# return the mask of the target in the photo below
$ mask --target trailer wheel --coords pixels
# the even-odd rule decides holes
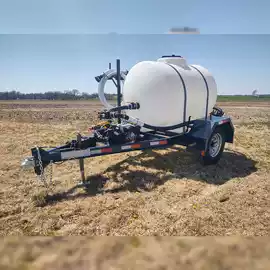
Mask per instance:
[[[208,144],[207,149],[203,156],[201,160],[203,165],[212,165],[217,164],[221,157],[223,153],[225,145],[225,136],[222,128],[220,127],[219,127],[215,129],[210,138]]]

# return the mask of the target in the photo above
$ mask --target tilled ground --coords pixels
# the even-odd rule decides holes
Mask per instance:
[[[226,269],[265,270],[270,268],[269,256],[270,252],[269,240],[270,226],[270,186],[269,182],[270,172],[269,124],[270,108],[267,104],[256,103],[248,107],[241,104],[220,104],[232,118],[236,129],[234,145],[228,145],[218,166],[202,167],[194,154],[188,153],[181,147],[173,147],[165,150],[141,151],[87,159],[85,163],[86,173],[91,183],[87,191],[76,186],[80,180],[78,161],[71,161],[53,167],[53,181],[47,190],[36,181],[33,171],[21,171],[20,166],[21,159],[30,154],[30,148],[36,145],[43,146],[59,145],[74,137],[78,130],[86,133],[89,126],[97,122],[97,113],[101,108],[97,102],[24,102],[11,103],[7,102],[0,103],[0,236],[8,236],[0,243],[0,269],[24,270],[109,269],[188,269],[203,270]],[[41,237],[45,236],[89,235],[87,237]],[[182,236],[225,236],[229,237],[187,238]],[[91,236],[155,236],[157,237],[92,237]],[[240,236],[265,236],[244,238]],[[34,237],[16,237],[25,235]]]
[[[9,105],[5,103],[0,103],[0,139],[1,143],[0,166],[0,235],[134,235],[138,236],[157,235],[199,236],[204,235],[243,235],[248,236],[269,235],[270,229],[269,173],[270,169],[269,129],[270,107],[236,107],[224,106],[225,112],[232,116],[236,128],[235,143],[228,146],[218,166],[202,167],[194,154],[188,153],[182,148],[174,147],[169,149],[127,153],[93,158],[85,160],[86,173],[92,185],[86,190],[75,187],[80,180],[78,161],[72,161],[53,166],[53,182],[48,190],[38,184],[32,171],[21,171],[20,166],[21,159],[30,154],[30,148],[36,145],[48,146],[61,144],[74,136],[78,130],[86,132],[89,125],[97,121],[97,111],[102,108],[93,102],[71,104],[63,102],[37,106],[30,103],[29,108],[24,104]]]

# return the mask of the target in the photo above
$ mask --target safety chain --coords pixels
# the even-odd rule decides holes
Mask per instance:
[[[39,148],[36,146],[37,153],[38,157],[38,161],[41,173],[39,176],[37,176],[40,181],[48,188],[48,184],[46,180],[46,176],[44,172],[45,172],[43,166],[40,153]],[[49,172],[49,184],[52,183],[52,167],[53,163],[52,160],[51,160],[48,166]]]

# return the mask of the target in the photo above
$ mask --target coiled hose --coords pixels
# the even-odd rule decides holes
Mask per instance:
[[[103,74],[103,75],[99,83],[98,88],[98,95],[101,102],[107,109],[111,109],[116,108],[107,102],[107,101],[105,97],[104,91],[106,82],[110,79],[117,76],[117,71],[112,69],[108,70]],[[121,73],[121,77],[125,80],[126,76],[125,72],[122,71]]]

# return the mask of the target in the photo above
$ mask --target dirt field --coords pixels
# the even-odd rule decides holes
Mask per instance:
[[[35,235],[60,236],[72,235],[149,236],[157,235],[162,236],[266,236],[270,234],[270,150],[269,145],[270,103],[251,104],[231,103],[218,104],[232,117],[236,130],[235,143],[227,146],[223,157],[217,166],[202,167],[193,154],[185,152],[184,148],[174,147],[170,149],[128,153],[87,159],[85,163],[86,173],[92,184],[88,191],[75,187],[80,180],[78,161],[73,161],[53,166],[53,182],[48,190],[39,185],[33,171],[22,171],[20,167],[21,159],[30,154],[30,148],[34,146],[52,146],[64,143],[75,136],[77,131],[82,131],[85,135],[89,126],[97,121],[97,113],[101,108],[99,103],[91,102],[0,102],[0,141],[1,145],[0,164],[0,235],[5,236]],[[179,247],[183,252],[183,256],[179,260],[186,269],[232,269],[226,260],[220,265],[216,262],[212,262],[215,267],[211,268],[200,260],[206,252],[210,261],[228,254],[228,245],[224,244],[219,251],[211,247],[211,240],[202,240],[200,249],[190,240],[188,248],[180,241]],[[162,245],[168,245],[167,240],[163,240],[155,254],[137,249],[126,258],[131,260],[138,256],[140,263],[147,261],[147,269],[176,269],[174,264],[167,268],[163,264],[162,259],[169,254],[161,252]],[[243,255],[238,269],[267,269],[249,263],[249,254],[254,252],[256,245],[262,244],[259,237],[256,241],[246,242],[238,247],[232,244],[232,250],[236,250]],[[15,254],[7,254],[6,250],[11,250],[19,240],[12,239],[2,243],[0,250],[0,260],[4,269]],[[67,241],[60,238],[56,240],[28,240],[22,245],[21,250],[26,247],[42,245],[40,241],[45,241],[44,247],[49,249]],[[50,266],[59,261],[56,254],[50,257],[39,257],[35,269],[42,269],[44,260]],[[114,268],[101,264],[103,268],[95,266],[91,269],[125,269],[117,266],[125,261],[118,261]],[[105,241],[105,249],[111,249],[118,240]],[[159,266],[153,268],[149,262],[156,257],[160,259]],[[269,250],[269,244],[264,246],[262,253],[253,256],[263,257]],[[18,252],[18,262],[24,261],[25,252]],[[142,249],[155,244],[146,240]],[[101,255],[93,253],[95,260],[100,261]],[[107,250],[106,256],[111,260],[111,253]],[[250,266],[241,268],[242,263]],[[179,252],[172,248],[172,254]],[[197,258],[191,264],[192,256]],[[15,268],[11,269],[33,269],[31,268]],[[120,248],[119,254],[125,251]],[[231,244],[236,240],[228,240]],[[259,261],[266,263],[267,259]]]
[[[3,242],[0,242],[0,269],[25,270],[45,270],[49,269],[60,270],[139,270],[143,269],[152,270],[177,270],[181,269],[190,270],[268,270],[270,265],[269,252],[270,254],[270,245],[269,238],[213,237],[127,237],[74,237],[33,237],[5,238]]]

